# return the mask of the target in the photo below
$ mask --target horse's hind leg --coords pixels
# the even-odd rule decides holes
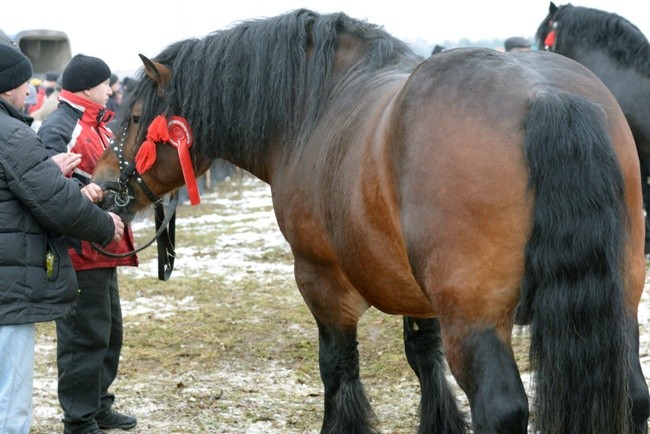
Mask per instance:
[[[647,434],[648,418],[650,414],[650,398],[648,389],[639,359],[639,339],[638,324],[635,318],[628,316],[627,323],[627,337],[630,349],[630,359],[629,390],[631,405],[631,410],[634,429],[634,434]]]
[[[423,319],[404,317],[404,342],[406,356],[409,364],[418,377],[421,388],[420,417],[419,433],[465,433],[468,427],[462,413],[459,409],[455,396],[450,388],[445,375],[446,369],[440,333],[440,323],[437,318]]]
[[[356,328],[345,329],[333,328],[324,324],[317,319],[319,334],[319,362],[321,378],[324,385],[324,416],[321,434],[364,434],[376,433],[374,426],[376,422],[375,417],[360,380],[359,369],[359,358],[357,346],[357,333]]]
[[[510,433],[523,434],[527,433],[528,413],[528,401],[511,348],[499,336],[495,328],[482,328],[468,329],[466,324],[450,324],[443,323],[446,356],[453,374],[467,395],[471,408],[473,432],[477,434],[492,433]]]

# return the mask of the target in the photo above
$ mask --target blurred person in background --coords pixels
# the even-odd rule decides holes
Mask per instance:
[[[32,115],[37,110],[41,108],[46,98],[52,94],[55,91],[60,74],[53,71],[51,71],[46,73],[41,83],[37,88],[36,100],[33,104],[29,105],[27,110],[28,114]]]
[[[117,75],[111,74],[109,82],[110,87],[112,92],[106,105],[106,108],[110,110],[114,113],[114,117],[108,124],[109,128],[114,132],[115,132],[118,125],[120,113],[120,109],[123,99],[122,86]]]
[[[521,37],[511,37],[506,39],[504,45],[506,52],[521,51],[531,51],[531,47],[532,45],[530,41],[525,38]]]

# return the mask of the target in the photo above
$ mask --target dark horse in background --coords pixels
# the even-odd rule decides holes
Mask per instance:
[[[573,6],[569,4],[558,7],[551,1],[548,15],[540,25],[535,36],[540,47],[568,57],[584,65],[597,75],[615,96],[627,119],[636,143],[640,161],[643,195],[646,211],[650,211],[650,185],[648,181],[650,174],[650,43],[637,27],[624,18],[614,14],[595,9]],[[646,215],[645,253],[650,253],[650,213]]]
[[[421,383],[419,433],[464,433],[469,426],[447,381],[445,361],[470,402],[472,430],[477,433],[527,433],[529,403],[510,344],[515,317],[530,326],[532,363],[536,382],[532,420],[536,430],[546,433],[645,433],[649,409],[648,389],[640,366],[637,311],[644,284],[643,217],[638,158],[628,123],[611,93],[587,68],[563,56],[542,52],[505,54],[486,49],[448,49],[425,60],[377,26],[339,14],[320,15],[305,9],[272,18],[245,22],[202,38],[175,42],[152,59],[142,56],[144,67],[131,98],[114,148],[106,150],[93,177],[108,188],[104,204],[127,218],[149,203],[142,185],[155,197],[181,186],[187,174],[164,129],[181,119],[189,125],[175,140],[189,142],[194,171],[200,175],[217,157],[231,162],[270,184],[277,221],[293,252],[297,285],[318,326],[319,366],[324,388],[323,433],[377,433],[376,420],[360,378],[356,326],[369,307],[404,317],[404,343],[407,360]]]

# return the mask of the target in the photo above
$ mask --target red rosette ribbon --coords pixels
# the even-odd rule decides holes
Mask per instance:
[[[152,167],[156,159],[156,142],[168,142],[170,138],[169,137],[167,122],[164,116],[158,115],[152,122],[148,128],[146,139],[141,146],[137,153],[135,158],[136,164],[136,169],[141,175]]]

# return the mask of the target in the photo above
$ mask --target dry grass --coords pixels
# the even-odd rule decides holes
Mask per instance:
[[[246,178],[220,184],[213,196],[223,199],[216,202],[206,201],[198,207],[181,206],[177,215],[177,247],[193,247],[192,258],[209,272],[192,273],[182,267],[180,252],[172,278],[167,282],[157,281],[155,272],[142,273],[120,272],[121,297],[124,307],[125,341],[119,375],[113,390],[118,397],[115,407],[138,416],[139,424],[132,432],[181,433],[302,433],[319,431],[322,415],[322,387],[318,371],[317,334],[315,324],[296,287],[291,271],[292,257],[286,244],[267,242],[269,230],[276,239],[281,237],[276,225],[255,225],[260,213],[267,214],[270,222],[274,221],[267,186]],[[415,430],[417,405],[419,400],[417,380],[408,367],[402,352],[401,319],[370,311],[364,318],[359,334],[363,379],[386,432],[411,432]],[[41,434],[62,432],[61,416],[56,397],[56,376],[53,323],[39,325],[34,417],[32,432]],[[229,249],[238,249],[252,266],[241,264],[241,268],[219,265],[219,255]],[[207,215],[233,216],[209,227],[199,221],[184,226],[179,223]],[[141,268],[155,267],[155,248],[151,247],[140,254]],[[259,204],[248,204],[246,196],[252,188],[262,196]],[[265,269],[254,265],[264,262],[285,264],[283,269]],[[254,235],[238,245],[230,239],[243,232]],[[146,242],[152,230],[136,231],[138,243]],[[226,246],[217,242],[224,239],[230,240]]]
[[[274,222],[268,186],[245,177],[219,184],[216,192],[203,197],[204,203],[197,207],[182,206],[178,209],[177,230],[178,256],[174,273],[168,282],[157,281],[154,246],[140,254],[140,270],[120,270],[120,284],[124,315],[125,339],[119,376],[113,388],[117,409],[136,415],[140,421],[132,433],[318,433],[322,417],[322,387],[318,371],[317,338],[316,326],[296,287],[292,272],[292,257]],[[401,317],[388,316],[371,309],[363,318],[359,332],[361,374],[384,433],[410,433],[416,431],[419,386],[403,355]],[[56,396],[56,377],[53,323],[39,325],[35,390],[33,434],[62,433],[61,415]],[[519,365],[525,369],[527,349],[524,336],[515,336]],[[153,231],[149,228],[136,232],[139,244],[145,242]]]

